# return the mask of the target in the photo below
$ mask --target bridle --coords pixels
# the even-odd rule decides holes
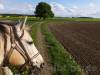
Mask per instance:
[[[9,65],[9,60],[11,55],[13,51],[13,50],[17,50],[23,57],[25,59],[25,63],[21,66],[19,67],[21,68],[19,68],[21,72],[22,70],[25,66],[26,65],[28,65],[32,68],[30,69],[34,69],[37,67],[33,66],[32,58],[33,59],[34,59],[40,55],[39,52],[32,56],[32,57],[31,59],[25,48],[22,42],[21,41],[22,38],[24,34],[24,30],[23,29],[22,33],[20,37],[18,36],[16,27],[13,25],[12,25],[8,27],[10,27],[10,35],[11,47],[9,52],[7,54],[7,37],[5,33],[4,36],[4,52],[5,50],[4,59],[3,66],[7,66],[8,63]],[[19,43],[20,47],[18,45]],[[17,40],[17,44],[16,42]]]

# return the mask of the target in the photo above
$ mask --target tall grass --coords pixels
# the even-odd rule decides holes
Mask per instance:
[[[54,67],[54,71],[53,75],[81,75],[81,71],[80,67],[74,60],[68,52],[66,52],[66,51],[62,45],[57,41],[53,34],[49,31],[47,26],[48,24],[48,22],[44,22],[46,23],[42,24],[42,32],[44,33],[46,41],[48,45],[49,52],[51,56],[52,60],[52,64]]]

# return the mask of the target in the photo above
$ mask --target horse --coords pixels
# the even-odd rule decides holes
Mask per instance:
[[[44,62],[44,60],[42,56],[37,49],[34,44],[31,35],[30,35],[28,30],[29,30],[28,26],[26,25],[27,17],[25,17],[25,20],[20,22],[16,22],[14,25],[14,23],[4,22],[0,22],[0,75],[13,75],[13,73],[9,67],[8,64],[16,66],[17,66],[21,67],[19,68],[22,69],[27,65],[29,69],[35,70],[33,69],[39,69],[43,68]]]

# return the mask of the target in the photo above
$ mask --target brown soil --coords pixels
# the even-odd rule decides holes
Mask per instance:
[[[75,59],[77,63],[81,65],[82,68],[86,71],[87,75],[100,75],[100,22],[83,22],[67,21],[69,22],[57,23],[53,23],[49,24],[49,28],[51,31],[55,36],[62,44],[66,49]]]

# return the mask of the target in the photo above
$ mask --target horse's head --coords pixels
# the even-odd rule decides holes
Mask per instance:
[[[12,27],[12,32],[9,33],[14,33],[14,34],[13,38],[11,35],[10,39],[15,39],[15,41],[14,45],[15,43],[14,47],[15,47],[9,59],[9,62],[14,65],[18,65],[29,64],[27,65],[32,64],[29,66],[33,67],[32,66],[39,68],[41,68],[43,66],[44,62],[44,61],[41,55],[36,48],[33,42],[32,38],[27,30],[27,26],[26,28],[25,23],[27,18],[26,17],[24,22],[20,22],[16,25],[15,25],[14,29],[15,28],[14,30]],[[11,42],[11,46],[14,46],[12,44]]]

